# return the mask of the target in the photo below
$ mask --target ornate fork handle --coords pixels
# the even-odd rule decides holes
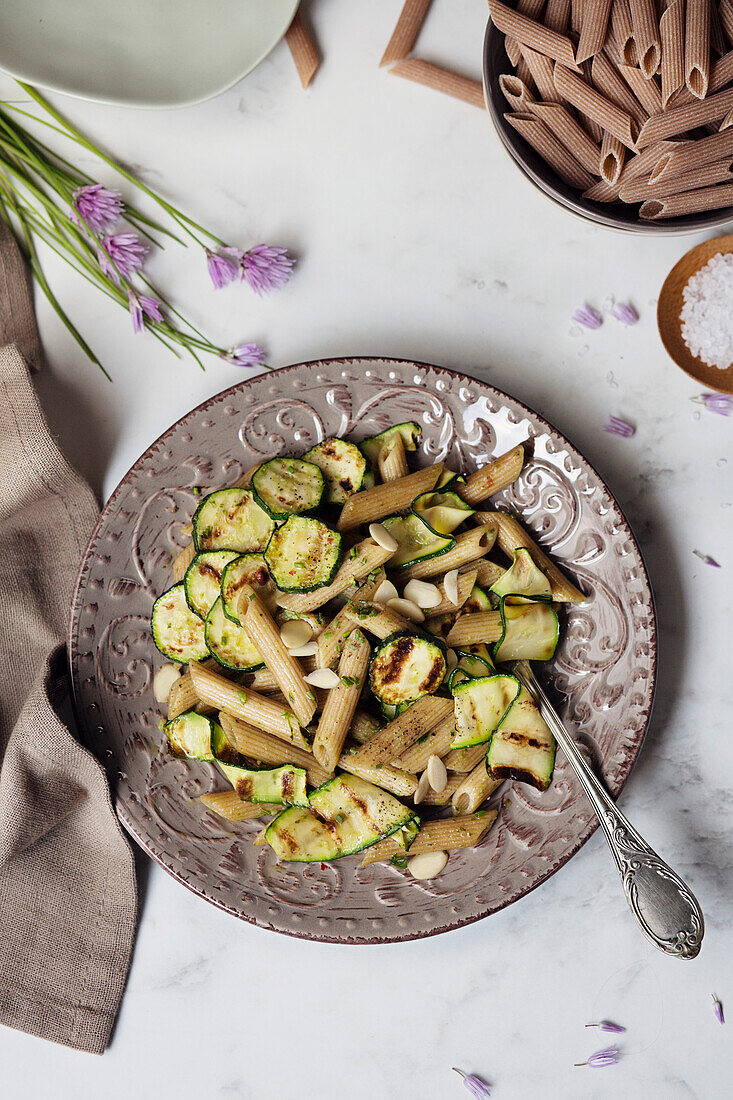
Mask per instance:
[[[554,709],[528,662],[519,660],[514,667],[515,674],[532,696],[542,715],[568,759],[600,821],[616,863],[630,909],[644,934],[662,951],[681,958],[694,958],[699,952],[704,932],[704,918],[699,903],[682,879],[656,853],[616,807],[609,795],[578,749],[575,742]]]

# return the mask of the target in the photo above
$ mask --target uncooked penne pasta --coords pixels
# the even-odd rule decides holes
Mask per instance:
[[[472,567],[464,573],[457,576],[457,602],[453,602],[446,593],[444,581],[437,585],[442,597],[440,603],[430,609],[431,617],[456,611],[466,603],[477,581],[478,571],[476,567]]]
[[[488,0],[491,17],[497,29],[517,40],[521,45],[525,45],[563,64],[577,69],[573,44],[569,38],[525,16],[520,12],[509,7],[498,0]]]
[[[661,90],[656,78],[646,79],[641,71],[637,68],[625,65],[618,65],[618,71],[631,90],[636,99],[643,109],[646,116],[663,111],[662,95]]]
[[[465,484],[457,487],[458,495],[471,506],[478,504],[512,484],[520,475],[524,462],[524,447],[520,444],[490,462],[485,466],[475,471],[468,476]]]
[[[651,199],[644,202],[640,210],[641,217],[650,220],[660,220],[710,210],[733,206],[733,184],[715,186],[686,192],[660,199]]]
[[[446,553],[399,570],[399,580],[419,579],[449,572],[453,569],[474,562],[488,553],[493,546],[497,536],[497,525],[492,512],[491,518],[480,526],[456,536],[456,546]]]
[[[291,656],[281,637],[279,628],[255,590],[248,584],[243,584],[240,591],[239,614],[241,623],[256,648],[264,659],[266,666],[272,673],[281,691],[290,704],[301,726],[306,727],[316,712],[316,700],[313,692],[305,681],[303,671],[296,658]]]
[[[487,748],[486,742],[469,747],[450,750],[442,759],[448,771],[459,773],[464,775],[470,773],[480,763],[485,763]]]
[[[473,80],[419,58],[410,58],[397,62],[390,70],[391,74],[401,77],[461,100],[481,109],[486,110],[482,84],[478,81]]]
[[[362,866],[382,861],[389,861],[395,856],[402,858],[434,851],[448,851],[476,846],[490,829],[497,816],[496,810],[487,812],[445,819],[423,823],[407,853],[401,845],[391,837],[385,838],[367,849],[362,860]]]
[[[315,610],[342,593],[353,583],[364,577],[383,564],[391,557],[393,552],[385,549],[369,538],[357,544],[344,559],[331,584],[307,593],[278,593],[277,602],[282,606],[298,613]]]
[[[609,133],[604,132],[601,148],[600,165],[601,175],[604,180],[610,184],[614,184],[619,180],[625,159],[626,148],[620,140]]]
[[[684,146],[698,144],[698,143],[679,141],[662,141],[649,146],[644,151],[627,161],[622,173],[620,184],[622,185],[632,179],[647,175],[653,172],[656,166],[664,156],[676,150],[680,150]]]
[[[450,802],[455,791],[462,781],[462,776],[453,774],[449,776],[446,786],[439,792],[429,789],[421,800],[420,805],[431,806],[442,806],[446,805]]]
[[[521,47],[522,58],[536,87],[540,97],[544,100],[552,100],[555,96],[554,81],[553,77],[554,65],[550,59],[525,45]]]
[[[360,747],[354,755],[358,761],[376,765],[390,763],[400,757],[425,733],[430,731],[453,711],[452,700],[429,695],[417,700],[406,710],[391,721]]]
[[[556,103],[536,103],[532,108],[532,112],[536,114],[591,175],[597,175],[599,170],[601,151],[599,147],[565,107]]]
[[[581,62],[600,52],[604,45],[608,30],[612,0],[585,0],[583,5],[582,22],[579,41],[576,50],[576,61]]]
[[[383,641],[392,634],[401,631],[413,629],[413,624],[408,620],[390,609],[366,602],[346,605],[344,611],[346,619],[354,626],[358,626]]]
[[[663,198],[687,191],[692,191],[719,183],[733,183],[732,162],[728,160],[695,167],[691,172],[680,176],[673,176],[653,182],[644,178],[632,181],[620,189],[621,202],[632,203],[643,202],[648,199]]]
[[[463,614],[459,616],[447,636],[446,641],[449,646],[455,646],[468,645],[498,641],[502,637],[503,628],[499,611],[485,611]]]
[[[307,743],[294,714],[284,706],[265,696],[260,695],[249,688],[243,689],[220,675],[193,662],[189,668],[195,690],[202,700],[280,738],[294,745],[307,749]]]
[[[377,461],[379,472],[383,482],[393,482],[409,475],[409,471],[403,439],[400,434],[396,432],[391,443],[380,450]]]
[[[341,754],[366,677],[371,651],[369,643],[361,630],[355,629],[348,637],[341,653],[338,669],[339,683],[329,691],[318,724],[313,744],[313,755],[328,772],[333,772]]]
[[[710,73],[710,0],[685,0],[685,82],[688,89],[697,99],[702,100],[707,95]]]
[[[497,542],[501,550],[512,560],[515,549],[526,548],[536,565],[547,575],[552,587],[552,593],[554,601],[578,603],[585,602],[586,596],[569,580],[563,574],[524,530],[514,516],[504,513],[497,513],[496,518],[498,525]]]
[[[637,139],[637,147],[641,149],[648,145],[722,119],[733,106],[733,89],[727,89],[706,97],[702,100],[695,100],[682,106],[673,106],[664,113],[650,117],[643,125]]]
[[[381,60],[380,67],[408,57],[414,45],[432,0],[406,0]]]
[[[564,36],[570,24],[571,6],[571,0],[547,0],[543,21],[546,27]]]
[[[720,124],[719,131],[722,132],[728,130],[733,124],[733,111],[729,111]]]
[[[303,88],[307,88],[312,80],[319,65],[319,57],[317,49],[299,12],[296,13],[285,35],[285,39],[290,51]]]
[[[266,765],[275,766],[291,763],[306,770],[308,783],[315,788],[330,779],[330,773],[316,759],[312,753],[300,747],[286,743],[279,738],[260,730],[225,712],[220,712],[219,721],[229,740],[242,756]]]
[[[339,768],[386,790],[398,797],[406,798],[412,798],[417,788],[418,780],[416,775],[408,773],[390,765],[371,765],[362,761],[354,761],[354,753],[348,753],[341,756],[338,762]]]
[[[629,0],[613,0],[611,12],[611,30],[622,60],[626,64],[634,66],[637,62],[637,53],[636,44],[633,33],[633,27]]]
[[[718,7],[718,14],[724,35],[729,45],[733,45],[733,0],[720,0]]]
[[[398,767],[410,773],[420,773],[425,769],[431,756],[444,757],[450,750],[450,746],[455,730],[455,718],[453,714],[449,714],[446,718],[403,753],[401,757],[393,762]]]
[[[535,97],[525,83],[517,75],[503,74],[499,78],[500,88],[505,98],[514,111],[529,111],[535,104]]]
[[[282,811],[282,805],[244,802],[234,790],[220,792],[214,792],[199,796],[199,801],[209,810],[221,817],[233,822],[240,822],[268,815],[276,814]]]
[[[709,0],[710,12],[710,51],[720,57],[726,53],[728,46],[727,40],[724,33],[722,22],[718,6],[716,0]]]
[[[721,90],[733,81],[733,49],[712,64],[707,93],[708,97]],[[685,85],[673,99],[672,104],[674,108],[697,102],[696,98]]]
[[[193,543],[189,543],[186,547],[184,547],[173,561],[172,572],[174,583],[180,583],[184,578],[188,568],[196,554],[196,551]]]
[[[661,62],[662,96],[662,110],[666,109],[671,99],[685,84],[685,46],[684,41],[685,29],[684,0],[674,0],[660,18],[660,35],[662,51]]]
[[[516,65],[516,74],[533,94],[538,93],[537,87],[531,72],[524,58],[521,54],[520,48],[520,56]]]
[[[571,0],[571,5],[570,24],[571,30],[574,36],[579,36],[581,31],[583,16],[583,12],[584,0]]]
[[[463,814],[475,811],[504,780],[489,777],[484,759],[463,780],[455,789],[451,800],[454,813]]]
[[[344,531],[385,518],[393,513],[408,507],[417,496],[434,488],[442,472],[444,463],[440,462],[433,466],[426,467],[390,483],[358,492],[349,497],[342,510],[338,523],[338,530]]]
[[[594,57],[591,64],[591,74],[593,82],[598,91],[611,102],[624,111],[640,125],[646,120],[648,114],[633,94],[629,86],[621,77],[618,71],[605,52]]]
[[[583,193],[583,197],[589,200],[601,203],[614,203],[618,201],[619,187],[619,183],[614,184],[610,184],[602,178]]]
[[[629,148],[634,149],[639,131],[638,123],[632,117],[577,75],[560,65],[555,66],[555,82],[558,93],[570,103],[620,140]]]
[[[647,78],[651,78],[658,70],[661,57],[661,51],[658,20],[656,6],[653,0],[629,0],[634,40],[637,54],[637,63]]]
[[[667,143],[665,150],[660,152],[650,174],[650,181],[655,182],[671,177],[684,175],[703,165],[733,156],[733,132],[728,133],[719,133],[693,142]]]

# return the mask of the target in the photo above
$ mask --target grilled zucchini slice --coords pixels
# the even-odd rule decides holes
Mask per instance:
[[[318,444],[303,456],[305,460],[314,464],[320,468],[326,480],[327,493],[326,498],[329,503],[343,505],[349,496],[363,488],[364,477],[368,469],[366,457],[355,444],[331,436]]]
[[[455,472],[444,468],[434,490],[439,491],[449,489],[453,489],[460,484],[465,484],[466,478],[464,474]]]
[[[412,513],[404,517],[396,515],[384,519],[382,523],[399,544],[399,548],[389,562],[389,568],[404,568],[415,563],[445,554],[455,546],[455,539],[441,535],[435,531],[420,517]]]
[[[520,693],[504,719],[492,735],[487,754],[486,763],[490,775],[495,779],[510,778],[526,782],[541,791],[546,791],[551,782],[554,769],[556,743],[553,735],[541,716],[530,695],[524,687],[520,686]]]
[[[209,650],[219,664],[226,668],[248,672],[263,667],[264,660],[244,629],[225,616],[222,598],[218,597],[210,610],[205,622],[205,638]]]
[[[275,526],[272,519],[256,502],[251,492],[242,488],[231,488],[216,491],[204,498],[193,517],[193,539],[197,551],[229,550],[241,553],[264,550]]]
[[[451,671],[448,677],[447,685],[451,693],[457,684],[467,680],[488,677],[495,673],[495,667],[492,661],[487,647],[483,644],[477,644],[458,651],[458,663]]]
[[[294,516],[289,517],[283,525],[274,532],[265,552],[265,560],[274,582],[281,591],[294,592],[308,592],[330,584],[340,565],[342,540],[341,534],[333,530],[321,521],[312,517]]]
[[[413,701],[425,695],[433,693],[440,687],[446,672],[445,652],[438,643],[423,636],[418,636],[405,632],[399,632],[386,639],[375,651],[370,663],[369,680],[372,692],[382,704],[398,706],[403,703]]]
[[[194,710],[189,710],[167,722],[164,727],[167,735],[170,750],[174,755],[208,762],[214,760],[213,747],[217,734],[223,732],[218,724],[211,718],[200,714]]]
[[[209,655],[205,637],[204,624],[200,617],[193,612],[187,603],[184,583],[180,583],[170,588],[157,599],[153,607],[151,618],[151,628],[154,642],[159,651],[171,660],[182,663],[202,660]]]
[[[211,607],[220,594],[223,573],[230,562],[238,557],[236,551],[207,551],[197,554],[193,559],[184,577],[184,584],[188,605],[200,618],[205,619]]]
[[[260,465],[252,477],[251,485],[257,503],[275,520],[285,519],[290,515],[314,511],[321,502],[325,489],[325,480],[322,470],[312,462],[293,458],[282,457],[270,460]]]
[[[551,659],[555,652],[559,635],[559,624],[557,615],[551,604],[545,601],[541,602],[518,604],[510,604],[504,596],[500,605],[504,633],[494,647],[493,658],[495,662],[499,662],[522,659],[545,661]]]
[[[511,602],[524,603],[528,597],[534,600],[552,600],[552,590],[550,581],[535,563],[526,548],[519,548],[514,551],[513,565],[491,586],[491,590],[496,596],[505,598]]]
[[[221,580],[221,593],[224,615],[238,626],[240,622],[238,614],[239,601],[243,585],[248,584],[255,589],[268,607],[274,607],[275,586],[270,577],[263,554],[246,554],[235,557],[225,568]]]
[[[218,765],[240,798],[244,801],[257,803],[280,804],[307,808],[309,804],[306,790],[306,771],[302,768],[287,764],[276,768],[264,769],[251,768],[225,763],[217,758]]]
[[[440,535],[449,535],[465,520],[475,514],[475,510],[470,508],[455,492],[443,490],[426,492],[419,495],[413,502],[411,506],[411,511],[426,523],[429,527]]]
[[[311,793],[308,809],[295,807],[285,810],[265,830],[265,839],[282,861],[313,862],[329,861],[359,852],[383,838],[397,833],[412,822],[420,822],[416,814],[391,795],[373,784],[344,772]]]
[[[421,437],[421,428],[416,422],[405,422],[388,428],[382,432],[361,441],[359,447],[372,466],[377,466],[379,455],[383,448],[388,447],[396,435],[400,434],[406,452],[414,452]]]
[[[514,676],[497,674],[464,681],[455,685],[453,692],[456,727],[450,748],[463,748],[487,742],[506,715],[519,695],[520,683]]]

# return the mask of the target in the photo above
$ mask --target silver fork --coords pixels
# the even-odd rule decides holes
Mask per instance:
[[[567,758],[599,819],[618,869],[628,904],[640,928],[656,947],[668,954],[681,958],[694,958],[699,952],[704,932],[704,918],[699,903],[685,883],[659,856],[621,813],[578,749],[574,740],[554,709],[528,661],[516,661],[513,666],[513,672],[530,694]]]

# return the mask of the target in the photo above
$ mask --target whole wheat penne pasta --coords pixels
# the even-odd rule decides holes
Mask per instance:
[[[644,111],[646,116],[659,113],[663,110],[662,94],[661,89],[656,77],[647,79],[638,68],[625,65],[619,65],[618,70]]]
[[[451,801],[455,814],[463,814],[475,811],[489,797],[491,793],[501,785],[503,779],[493,779],[488,775],[485,760],[482,760],[471,772],[454,791]]]
[[[427,822],[423,823],[407,853],[401,845],[391,837],[386,838],[369,847],[364,854],[361,865],[365,866],[377,862],[390,860],[395,856],[409,857],[427,852],[456,850],[476,846],[493,825],[497,815],[496,810],[482,813]]]
[[[582,23],[578,45],[576,49],[576,61],[581,62],[600,52],[604,45],[609,27],[609,20],[612,0],[585,0],[582,17]]]
[[[536,84],[528,65],[521,53],[516,66],[516,74],[534,95],[538,90]]]
[[[232,487],[246,488],[250,487],[252,478],[263,462],[257,462],[250,467],[234,482]]]
[[[437,557],[423,561],[399,570],[399,580],[419,579],[449,572],[453,569],[474,562],[488,553],[494,545],[497,529],[492,512],[490,520],[480,526],[456,536],[456,544],[453,549]]]
[[[520,444],[469,475],[465,484],[457,487],[458,494],[467,503],[472,506],[480,503],[513,483],[521,472],[524,462],[524,447]]]
[[[378,457],[378,464],[379,472],[383,482],[393,482],[409,475],[409,471],[403,439],[399,433],[396,433],[390,445],[381,448]]]
[[[588,189],[582,193],[582,197],[595,202],[604,203],[614,203],[618,201],[618,193],[619,187],[618,182],[615,184],[610,184],[605,180],[601,178]]]
[[[570,24],[571,6],[571,0],[548,0],[545,9],[543,23],[549,28],[562,35],[565,35]]]
[[[279,693],[281,689],[279,684],[273,674],[267,667],[263,667],[254,671],[251,675],[247,682],[254,690],[266,694]],[[315,657],[299,657],[298,661],[303,673],[307,674],[313,671],[318,667]]]
[[[470,773],[480,763],[484,763],[488,746],[485,743],[468,747],[450,750],[442,759],[448,771],[464,775]]]
[[[170,690],[167,703],[167,716],[170,720],[189,710],[196,708],[201,713],[210,713],[215,709],[208,704],[202,703],[194,687],[190,672],[186,672],[175,681]]]
[[[339,683],[329,691],[319,721],[313,744],[313,755],[328,772],[333,772],[341,754],[366,677],[371,651],[369,643],[360,629],[353,630],[347,639],[341,654],[338,667]]]
[[[504,43],[507,55],[512,65],[516,67],[521,59],[521,48],[519,43],[510,36],[506,36]]]
[[[257,593],[248,583],[241,586],[239,608],[240,622],[257,649],[263,656],[266,666],[272,673],[283,694],[290,704],[301,726],[306,727],[315,713],[316,707],[315,695],[306,682],[297,659],[291,656],[281,637],[279,628]]]
[[[184,579],[185,574],[195,555],[196,551],[193,543],[190,543],[182,549],[173,562],[172,571],[174,583],[179,583]]]
[[[499,611],[465,613],[459,616],[447,636],[446,641],[449,646],[456,646],[477,644],[497,641],[502,637],[503,628]]]
[[[427,13],[431,0],[406,0],[381,60],[380,67],[408,57],[414,45]]]
[[[542,14],[543,9],[545,5],[545,0],[518,0],[516,7],[519,12],[531,19],[539,20]]]
[[[296,717],[290,710],[271,699],[255,692],[249,688],[243,689],[220,675],[193,662],[189,669],[195,690],[202,700],[282,739],[294,745],[307,749],[307,744]]]
[[[605,130],[617,137],[629,148],[634,149],[639,131],[637,123],[630,115],[597,91],[577,75],[560,65],[555,66],[555,84],[560,95],[579,110],[595,121]]]
[[[482,559],[474,563],[477,572],[476,583],[483,587],[489,587],[497,581],[506,571],[504,567],[486,559]]]
[[[505,119],[540,155],[569,186],[584,190],[593,184],[593,178],[540,120],[533,115],[520,113],[512,114],[506,113]]]
[[[612,5],[610,22],[613,36],[623,62],[628,65],[635,65],[637,61],[637,50],[633,32],[633,27],[629,0],[614,0]]]
[[[679,141],[662,141],[646,147],[643,151],[627,161],[622,172],[620,185],[638,177],[648,175],[654,171],[656,166],[667,154],[680,150],[685,146],[692,146],[700,143]]]
[[[686,0],[685,7],[686,20],[685,25],[685,83],[687,88],[697,99],[702,100],[707,95],[710,73],[710,0]]]
[[[644,74],[648,78],[652,77],[658,70],[661,56],[661,50],[657,12],[654,0],[629,0],[634,40],[637,53],[637,63]]]
[[[241,755],[254,761],[272,766],[277,766],[288,763],[306,769],[308,783],[315,788],[330,779],[331,773],[324,768],[310,752],[298,746],[287,744],[282,740],[224,712],[219,713],[219,721],[229,740]]]
[[[502,74],[499,78],[499,86],[506,100],[513,109],[519,111],[527,111],[535,105],[535,97],[526,84],[517,76],[513,74]]]
[[[318,52],[300,13],[297,11],[285,35],[285,39],[296,67],[303,89],[307,88],[312,80],[319,65],[319,57]]]
[[[708,97],[725,88],[733,79],[733,49],[711,64],[710,76],[707,93]],[[676,108],[697,102],[697,99],[685,85],[679,91],[671,102],[670,107]]]
[[[619,139],[605,131],[601,146],[600,166],[602,178],[611,185],[615,184],[619,179],[625,158],[626,148]]]
[[[454,774],[449,776],[445,787],[439,793],[430,788],[420,802],[420,806],[442,806],[446,805],[450,802],[455,790],[460,784],[462,780],[462,776]]]
[[[199,801],[209,810],[221,817],[234,822],[240,822],[267,815],[276,814],[282,811],[282,805],[244,802],[234,790],[220,792],[214,792],[199,796]]]
[[[371,765],[362,761],[353,761],[354,753],[341,755],[338,764],[339,768],[386,790],[400,798],[412,798],[417,788],[418,780],[416,776],[389,765]]]
[[[723,132],[729,129],[733,124],[733,110],[729,111],[720,123],[719,132]]]
[[[410,773],[418,773],[424,771],[430,758],[434,755],[444,757],[450,750],[450,745],[455,732],[455,714],[448,714],[446,718],[403,753],[401,757],[393,762],[394,765]]]
[[[732,161],[728,160],[697,167],[687,174],[669,177],[660,181],[652,182],[643,178],[632,181],[621,188],[620,195],[622,202],[631,203],[643,202],[648,199],[663,198],[684,192],[692,191],[724,182],[733,183],[733,177],[731,173]]]
[[[733,44],[733,0],[720,0],[718,7],[718,14],[725,38],[730,46]]]
[[[607,54],[604,52],[597,55],[592,59],[591,68],[592,81],[597,90],[609,100],[628,114],[640,125],[646,120],[648,114],[633,94],[628,85],[622,78]]]
[[[407,508],[418,495],[433,489],[439,478],[444,464],[440,462],[435,465],[421,469],[398,480],[353,494],[344,505],[338,524],[338,530],[343,531],[384,518],[395,512]]]
[[[346,617],[353,626],[358,626],[367,632],[382,640],[399,631],[408,630],[412,628],[412,623],[391,609],[365,602],[360,602],[356,604],[347,605],[344,609]]]
[[[441,602],[430,610],[431,617],[452,612],[463,606],[469,597],[474,586],[477,582],[478,570],[474,566],[457,577],[457,602],[455,603],[446,595],[444,582],[437,585],[442,597]]]
[[[488,0],[491,18],[498,30],[515,39],[522,45],[526,45],[540,53],[544,54],[561,64],[576,68],[574,49],[570,39],[531,19],[504,4],[499,0]]]
[[[385,764],[397,759],[424,734],[428,732],[453,711],[453,700],[428,695],[419,699],[375,734],[372,738],[361,746],[354,755],[358,762],[363,761],[370,764]]]
[[[536,114],[591,175],[598,175],[601,151],[599,147],[565,107],[556,103],[535,103],[531,111]]]
[[[498,530],[497,535],[497,542],[500,548],[509,558],[513,559],[514,551],[519,548],[526,548],[535,563],[547,576],[551,583],[553,599],[559,602],[582,603],[587,599],[584,593],[574,585],[546,555],[521,526],[515,517],[506,513],[497,513]]]
[[[553,76],[554,70],[553,62],[548,58],[525,45],[521,47],[522,59],[526,65],[541,99],[548,100],[554,100],[556,95]]]
[[[392,556],[393,551],[388,551],[370,539],[366,539],[354,546],[342,563],[331,584],[307,593],[278,593],[277,600],[279,605],[299,613],[315,610],[323,606],[354,583],[382,565]]]
[[[669,143],[666,149],[660,153],[650,173],[650,182],[658,182],[676,176],[685,175],[700,166],[733,156],[733,132],[716,134],[693,142],[679,143],[675,145]]]
[[[478,81],[473,80],[424,60],[415,57],[397,62],[390,70],[391,74],[407,79],[458,99],[485,111],[485,102],[482,84]]]
[[[658,199],[650,199],[643,203],[640,209],[640,217],[650,220],[660,220],[710,210],[733,206],[733,183],[704,188]]]
[[[327,624],[319,635],[317,641],[318,648],[316,656],[317,665],[321,668],[331,668],[339,658],[341,650],[346,639],[353,628],[353,624],[348,615],[349,605],[347,604],[337,612],[336,616]]]
[[[571,0],[571,7],[570,24],[571,30],[574,36],[579,36],[581,32],[583,17],[584,0]]]
[[[733,89],[728,89],[708,96],[704,99],[680,106],[674,106],[659,115],[651,116],[643,125],[637,139],[637,145],[640,149],[650,144],[722,119],[733,106]]]
[[[709,0],[710,12],[710,43],[711,53],[720,56],[724,55],[729,47],[723,29],[722,22],[718,6],[716,0]]]

